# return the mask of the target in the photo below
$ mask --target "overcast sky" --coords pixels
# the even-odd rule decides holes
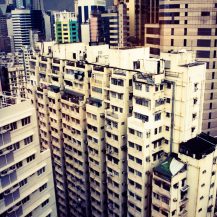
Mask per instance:
[[[72,0],[44,0],[44,4],[45,10],[68,10],[73,11],[74,9],[73,10],[74,6],[74,1]]]

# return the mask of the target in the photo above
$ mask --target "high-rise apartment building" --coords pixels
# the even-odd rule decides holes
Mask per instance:
[[[189,216],[200,217],[213,217],[216,200],[216,159],[217,155],[216,148],[217,140],[209,135],[202,133],[193,138],[180,144],[179,153],[176,154],[172,153],[166,160],[162,162],[156,167],[154,169],[152,184],[152,217],[165,216],[180,216],[185,217]]]
[[[209,0],[205,3],[200,1],[177,1],[173,2],[168,0],[166,1],[153,1],[156,6],[152,10],[155,15],[156,19],[150,19],[145,25],[145,44],[147,47],[151,47],[151,53],[156,56],[160,55],[160,51],[165,51],[182,49],[193,50],[195,51],[197,60],[207,62],[207,67],[205,91],[204,109],[203,118],[203,131],[212,135],[217,135],[217,128],[216,121],[217,115],[216,111],[217,107],[216,82],[216,49],[215,51],[216,43],[216,18],[217,6],[216,1]],[[146,16],[150,16],[148,12]]]
[[[49,43],[37,43],[35,51],[30,59],[30,81],[28,85],[29,96],[38,109],[37,114],[40,128],[39,130],[42,149],[51,148],[59,216],[144,216],[157,215],[154,206],[158,201],[152,201],[151,195],[159,193],[151,190],[153,169],[165,164],[161,160],[172,161],[172,165],[178,165],[174,174],[179,178],[173,180],[182,180],[187,176],[188,194],[191,195],[195,188],[201,189],[200,184],[193,183],[190,177],[198,163],[204,171],[206,158],[209,166],[215,156],[211,154],[215,152],[215,145],[212,146],[212,152],[207,151],[202,140],[215,144],[212,137],[201,134],[206,64],[195,61],[193,53],[184,51],[176,52],[162,53],[160,59],[149,58],[149,48],[115,49],[109,49],[108,45],[90,46],[83,43],[61,44]],[[201,153],[208,153],[195,161],[191,145],[191,138],[196,149],[196,140],[201,146]],[[211,193],[216,190],[216,184],[212,187],[209,179],[203,179],[206,191]],[[184,213],[185,206],[192,214],[193,212],[187,200],[184,208],[174,213]],[[213,194],[213,200],[203,206],[203,210],[214,204],[215,197]],[[212,174],[217,171],[215,167],[206,170],[208,175]],[[184,174],[177,174],[182,168],[188,171]],[[174,209],[171,204],[167,211],[173,213]],[[180,203],[184,197],[180,191]],[[183,151],[182,145],[190,151]],[[160,208],[159,216],[163,215]],[[200,204],[195,208],[200,210]],[[179,186],[180,190],[187,190]],[[194,197],[196,201],[199,195]],[[189,156],[189,160],[185,159]]]
[[[80,41],[84,43],[89,43],[90,41],[90,30],[89,21],[90,17],[93,13],[104,12],[106,8],[106,1],[104,0],[88,0],[90,1],[82,0],[79,0],[75,1],[75,12],[77,13],[76,15],[78,18],[79,29]]]
[[[144,32],[145,14],[145,10],[147,7],[149,1],[137,0],[114,0],[114,4],[117,5],[122,3],[123,1],[127,6],[127,14],[129,18],[129,30],[130,36],[135,38],[135,44],[139,45],[143,45],[144,43]]]
[[[4,84],[9,86],[9,90],[8,90],[12,95],[19,96],[23,98],[25,98],[27,93],[26,84],[27,86],[27,77],[24,65],[22,64],[24,63],[20,63],[20,54],[16,53],[7,53],[9,54],[2,55],[0,58],[0,66],[5,78],[5,83],[7,80],[7,84]]]
[[[82,0],[77,0],[75,6],[79,8],[74,10],[78,12],[78,20],[79,24],[86,23],[87,23],[89,19],[91,14],[95,11],[97,11],[97,10],[102,12],[105,11],[106,5],[106,1],[104,0],[88,0],[90,1]]]
[[[128,21],[126,4],[123,3],[116,6],[111,7],[106,11],[102,13],[102,12],[98,11],[94,12],[90,17],[89,23],[90,27],[90,44],[104,43],[108,44],[112,47],[118,47],[120,48],[128,46],[127,39],[129,35],[129,28]]]
[[[38,131],[35,109],[30,101],[22,98],[3,95],[1,93],[0,100],[0,115],[1,119],[0,128],[0,203],[0,215],[3,216],[50,216],[55,217],[57,216],[56,209],[53,178],[50,155],[49,150],[41,152],[39,144]]]
[[[7,20],[7,16],[0,11],[0,52],[10,52],[11,50],[11,44],[10,39],[8,35]]]
[[[54,14],[55,24],[55,39],[57,43],[65,43],[78,42],[79,40],[79,30],[77,18],[73,12],[70,12],[64,11],[62,12],[55,12]]]

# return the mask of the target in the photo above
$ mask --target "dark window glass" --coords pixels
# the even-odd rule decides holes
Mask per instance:
[[[174,35],[174,28],[171,28],[171,35]]]
[[[160,55],[160,49],[158,48],[150,48],[150,53],[156,55]]]
[[[206,39],[208,40],[204,39],[200,39],[198,40],[197,41],[197,46],[202,47],[210,47],[211,44],[211,40]]]
[[[146,32],[148,33],[146,34],[160,34],[160,29],[158,28],[147,28]]]
[[[146,42],[150,44],[160,45],[160,39],[158,38],[153,38],[147,37]]]
[[[210,12],[206,11],[202,11],[204,12],[201,12],[201,16],[210,16]]]
[[[171,39],[171,46],[174,46],[174,39]]]
[[[206,51],[198,50],[197,53],[197,58],[210,58],[210,51]]]
[[[160,9],[163,9],[166,8],[164,9],[169,8],[180,8],[180,5],[178,4],[163,4],[165,5],[160,5]]]
[[[202,35],[209,36],[211,35],[211,28],[198,28],[198,35]]]

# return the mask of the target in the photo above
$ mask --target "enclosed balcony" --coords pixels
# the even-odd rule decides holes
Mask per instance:
[[[83,100],[84,102],[84,95],[67,89],[66,88],[61,98],[64,100],[74,103],[79,105]]]

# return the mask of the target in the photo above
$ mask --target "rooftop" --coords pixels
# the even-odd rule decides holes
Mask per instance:
[[[167,158],[166,160],[161,163],[156,167],[154,168],[154,172],[155,172],[166,178],[166,179],[172,179],[170,178],[176,175],[184,169],[185,169],[185,164],[179,160],[176,154],[171,153]]]
[[[181,143],[179,148],[179,152],[186,155],[199,160],[200,159],[211,153],[215,150],[217,142],[217,139],[208,135],[204,133],[202,133],[200,134],[194,138],[191,139],[186,142]]]
[[[204,62],[192,62],[194,63],[190,63],[182,65],[180,66],[182,67],[192,67],[196,66],[203,65],[206,63]]]
[[[26,99],[14,96],[10,96],[9,94],[5,93],[0,93],[0,109],[4,109],[3,108],[11,106],[22,102],[26,101]]]

